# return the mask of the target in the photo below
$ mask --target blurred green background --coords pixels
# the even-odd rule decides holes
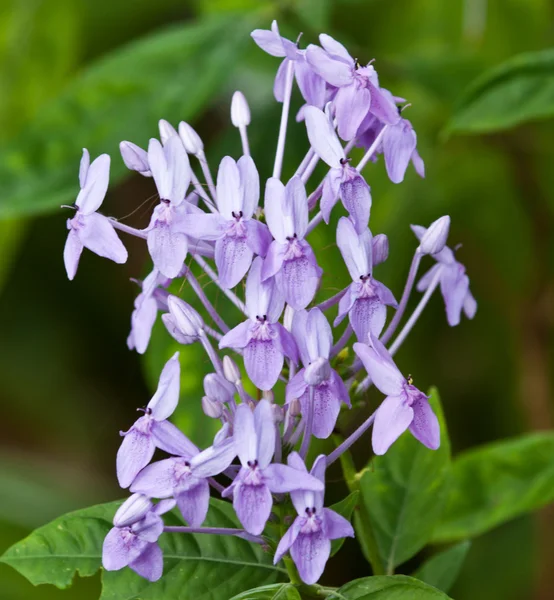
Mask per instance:
[[[374,57],[382,84],[412,103],[409,112],[428,174],[421,181],[411,169],[402,185],[389,183],[381,160],[364,172],[373,190],[372,230],[389,234],[392,254],[376,275],[399,296],[415,244],[409,223],[427,224],[444,213],[452,216],[451,244],[463,242],[458,258],[466,264],[479,309],[476,318],[452,330],[447,326],[441,298],[436,296],[398,357],[400,368],[413,374],[420,388],[436,385],[441,393],[455,452],[480,443],[554,425],[551,383],[553,304],[554,123],[550,120],[554,104],[554,63],[525,72],[518,93],[498,92],[489,100],[487,119],[469,127],[473,109],[461,110],[468,86],[483,73],[521,53],[547,50],[553,43],[554,7],[548,0],[156,0],[4,0],[0,4],[0,464],[0,552],[37,526],[68,510],[121,497],[114,471],[119,429],[126,429],[146,402],[163,363],[175,349],[164,330],[157,328],[145,360],[126,349],[126,340],[136,287],[128,280],[148,272],[149,262],[144,245],[126,237],[131,260],[122,267],[84,252],[76,281],[67,282],[62,260],[66,215],[58,205],[73,202],[77,189],[77,169],[82,147],[112,154],[113,185],[103,209],[133,226],[144,226],[155,199],[152,181],[126,174],[116,144],[125,138],[144,146],[157,132],[157,119],[190,120],[205,140],[212,170],[225,153],[239,156],[239,139],[228,118],[231,92],[241,88],[252,106],[250,141],[262,177],[270,176],[280,112],[272,97],[272,81],[279,61],[261,52],[247,35],[255,27],[268,28],[273,17],[278,19],[283,33],[294,39],[303,30],[303,45],[315,41],[322,30],[340,39],[362,63]],[[459,600],[552,599],[554,518],[548,510],[535,517],[521,518],[475,540],[452,596]],[[205,358],[195,347],[183,349],[183,387],[177,422],[200,444],[212,433],[200,411],[200,372],[209,372]],[[100,579],[82,580],[66,592],[49,587],[35,588],[6,566],[0,565],[0,595],[3,600],[97,599]],[[329,228],[314,235],[321,264],[327,268],[321,295],[329,294],[349,282]],[[330,564],[324,582],[336,586],[370,571],[353,541]],[[285,170],[290,176],[307,149],[304,127],[291,122]],[[538,109],[503,122],[505,107],[518,108],[539,94],[544,101]],[[367,440],[355,446],[360,461],[369,454]],[[205,288],[218,307],[225,304],[212,285]],[[345,428],[353,427],[358,411],[342,419]],[[329,494],[340,497],[344,490],[339,481]],[[293,111],[301,105],[295,93]]]

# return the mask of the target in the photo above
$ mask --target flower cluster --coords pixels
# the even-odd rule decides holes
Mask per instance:
[[[200,137],[187,122],[175,127],[160,120],[160,139],[151,139],[146,150],[126,140],[119,145],[126,167],[154,180],[160,200],[146,229],[136,229],[98,213],[108,186],[110,158],[103,154],[91,163],[86,149],[80,167],[80,187],[63,257],[69,279],[74,279],[83,247],[121,264],[128,256],[117,230],[146,240],[153,265],[134,303],[128,347],[144,354],[159,312],[169,334],[181,344],[201,344],[215,370],[204,379],[204,413],[222,424],[210,447],[201,450],[168,420],[179,401],[180,365],[178,352],[165,363],[156,393],[124,436],[116,459],[119,484],[133,493],[117,512],[103,548],[103,568],[113,571],[128,566],[152,582],[163,576],[163,556],[157,539],[164,533],[233,535],[275,549],[275,563],[288,551],[304,583],[313,584],[321,577],[331,550],[331,540],[355,535],[347,519],[324,506],[325,470],[371,426],[373,451],[382,455],[406,429],[425,446],[435,450],[440,444],[439,424],[426,395],[399,371],[392,358],[414,325],[434,290],[440,287],[450,325],[458,325],[462,311],[471,319],[477,310],[465,269],[446,245],[451,219],[443,216],[428,227],[412,226],[418,242],[400,300],[374,276],[374,268],[388,260],[388,236],[370,232],[371,191],[361,171],[382,154],[391,182],[401,183],[410,162],[423,177],[423,162],[416,150],[416,135],[401,106],[404,101],[381,86],[373,64],[360,65],[341,44],[327,35],[305,49],[281,36],[274,21],[270,30],[254,30],[252,39],[268,54],[283,58],[274,85],[275,98],[283,105],[273,174],[264,184],[262,207],[260,178],[248,144],[249,108],[243,93],[234,93],[230,119],[241,135],[242,157],[223,156],[214,181]],[[336,242],[353,283],[315,306],[313,302],[324,275],[310,242],[310,233],[323,221],[328,224],[339,198],[347,214],[337,219]],[[379,408],[330,454],[318,456],[309,469],[305,463],[312,438],[329,438],[343,406],[350,407],[351,397],[373,384],[386,396]],[[306,130],[310,149],[292,177],[281,180],[291,96],[295,80],[305,102],[296,118]],[[244,315],[244,320],[230,328],[214,307],[185,260],[189,257]],[[203,527],[210,506],[210,490],[232,500],[241,529]],[[278,502],[292,524],[281,539],[269,545],[267,525]],[[182,278],[199,298],[204,316],[168,290],[176,278]],[[187,526],[165,528],[161,516],[176,505]],[[306,188],[320,159],[330,167],[325,177],[308,195]],[[398,333],[414,287],[425,294]],[[242,357],[245,372],[258,393],[250,396],[241,371],[229,352]],[[415,285],[420,261],[428,254],[437,262]],[[348,320],[336,342],[326,313],[337,306],[333,328]],[[355,146],[366,149],[363,158],[353,167],[349,154]],[[351,363],[336,359],[353,340],[354,357]],[[279,379],[287,385],[282,399],[274,388]],[[157,448],[168,457],[151,462]],[[245,280],[244,298],[234,289]],[[202,183],[191,164],[191,156],[202,174]]]

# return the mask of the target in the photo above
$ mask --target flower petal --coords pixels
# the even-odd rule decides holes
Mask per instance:
[[[326,81],[332,85],[338,87],[349,85],[353,80],[352,66],[341,60],[337,60],[330,56],[320,47],[313,45],[309,45],[305,52],[306,59],[308,63],[314,70],[318,74]]]
[[[241,186],[240,172],[236,163],[231,157],[225,156],[220,163],[217,178],[217,203],[221,214],[228,220],[233,219],[232,212],[238,213],[243,209],[243,192]]]
[[[153,421],[151,429],[151,435],[156,447],[170,454],[183,457],[189,458],[197,454],[199,450],[186,436],[182,431],[169,421]]]
[[[270,278],[275,276],[280,270],[282,266],[288,245],[286,244],[282,244],[276,240],[273,240],[270,245],[266,256],[263,263],[262,274],[261,274],[263,282]]]
[[[235,413],[234,432],[235,449],[242,465],[246,467],[249,461],[253,461],[257,460],[258,443],[254,415],[248,404],[240,404],[237,408]]]
[[[130,489],[134,493],[140,493],[149,497],[160,498],[166,498],[173,495],[173,490],[177,482],[175,475],[175,467],[180,459],[171,458],[155,462],[147,466],[138,473]]]
[[[333,343],[333,337],[330,325],[322,311],[317,307],[309,310],[306,325],[307,348],[311,362],[320,357],[328,359]]]
[[[324,484],[317,478],[309,474],[301,472],[289,466],[281,464],[275,463],[265,468],[263,472],[265,483],[270,490],[275,493],[284,493],[298,490],[320,492],[324,491]]]
[[[129,567],[134,570],[137,574],[151,582],[155,582],[161,578],[163,573],[163,553],[157,543],[149,543],[138,557],[129,564]]]
[[[284,215],[286,192],[285,187],[279,179],[272,177],[267,180],[264,201],[264,211],[267,224],[274,238],[281,244],[285,244],[287,235],[285,231],[285,222]]]
[[[132,427],[130,431],[126,434],[120,447],[117,453],[116,463],[117,475],[120,486],[125,489],[131,485],[136,476],[149,462],[154,454],[155,446],[151,437],[148,433],[143,433]]]
[[[148,232],[147,243],[150,255],[156,268],[165,276],[171,279],[177,277],[182,268],[188,249],[188,244],[186,236],[182,233],[175,233],[167,223],[163,222],[157,222],[153,228]]]
[[[367,298],[358,298],[353,305],[349,315],[350,322],[359,342],[368,343],[368,337],[370,333],[377,337],[381,334],[383,328],[386,320],[386,306],[376,297],[371,297]]]
[[[371,82],[368,82],[371,100],[370,112],[379,119],[382,123],[390,124],[394,124],[400,120],[399,112],[393,96],[389,91],[378,87]]]
[[[304,60],[297,60],[295,63],[295,75],[297,83],[303,97],[308,104],[320,108],[324,107],[326,95],[326,83],[319,75],[314,72],[310,65]]]
[[[341,160],[345,159],[344,150],[330,121],[326,114],[320,109],[313,106],[307,106],[304,110],[304,116],[309,140],[312,147],[318,156],[331,167],[339,169],[341,166]]]
[[[347,211],[348,211],[358,234],[362,234],[367,228],[369,220],[372,201],[369,187],[362,176],[350,167],[346,167],[345,171],[345,175],[339,189],[340,198]]]
[[[414,413],[413,419],[410,425],[410,430],[414,437],[418,440],[425,446],[433,450],[439,449],[440,443],[440,426],[438,420],[431,407],[426,397],[423,395],[411,405]]]
[[[259,175],[254,162],[250,156],[242,156],[237,163],[240,175],[240,179],[243,192],[242,212],[244,218],[249,219],[254,213],[258,205],[260,194],[260,186]]]
[[[283,367],[284,359],[277,343],[273,339],[267,340],[259,340],[251,339],[244,349],[244,363],[248,375],[256,387],[262,390],[270,390],[276,383]]]
[[[297,538],[302,526],[302,517],[297,517],[281,539],[275,551],[274,559],[272,564],[277,564],[290,548]]]
[[[135,349],[140,354],[144,354],[148,346],[151,337],[152,329],[156,320],[158,309],[158,305],[156,299],[141,294],[140,302],[133,312],[131,318],[131,330],[127,342],[129,349]]]
[[[285,212],[291,217],[293,229],[293,233],[296,234],[299,239],[303,239],[307,229],[308,223],[308,205],[306,191],[303,183],[300,177],[295,176],[290,179],[286,186],[285,205]]]
[[[109,219],[101,214],[93,213],[83,218],[83,226],[78,232],[81,243],[91,251],[98,255],[109,259],[119,264],[123,264],[127,261],[128,255],[127,250],[119,238]]]
[[[416,146],[416,135],[408,121],[401,119],[396,125],[389,126],[383,137],[383,150],[385,158],[386,169],[389,177],[393,183],[399,183],[403,181],[406,169]]]
[[[219,343],[219,348],[236,348],[240,349],[245,347],[248,343],[250,338],[250,321],[245,321],[232,329],[223,336]]]
[[[374,348],[362,343],[355,343],[353,346],[354,351],[362,361],[367,372],[377,387],[383,394],[394,395],[398,395],[402,392],[405,379],[400,372],[387,351],[378,340],[373,340]]]
[[[79,175],[79,181],[81,189],[85,187],[86,183],[86,179],[89,167],[90,167],[90,155],[87,149],[83,147],[83,152],[82,157],[80,162]]]
[[[237,454],[235,442],[233,438],[227,438],[219,444],[209,447],[195,456],[191,460],[191,466],[194,476],[200,478],[211,477],[219,474],[225,470],[230,465]]]
[[[298,349],[295,340],[289,331],[280,323],[276,323],[272,326],[277,330],[277,339],[281,352],[296,364],[298,363]]]
[[[371,102],[371,96],[370,91],[366,88],[359,88],[355,82],[339,89],[334,100],[339,137],[346,141],[350,141],[355,137],[359,127],[369,111]]]
[[[325,531],[328,539],[333,540],[348,537],[355,537],[354,529],[348,520],[331,509],[323,508],[323,511],[325,523]]]
[[[380,455],[384,454],[388,449],[409,426],[412,422],[414,417],[414,411],[406,402],[404,396],[388,396],[381,404],[377,410],[372,433],[372,444],[375,454]]]
[[[215,245],[215,260],[218,270],[220,284],[225,288],[231,288],[236,286],[243,278],[246,274],[252,262],[253,253],[246,242],[246,238],[230,235],[226,235],[218,240]]]
[[[90,215],[99,209],[102,203],[106,194],[109,184],[110,156],[106,154],[102,154],[95,159],[86,170],[85,185],[81,189],[75,203],[79,208],[79,213],[86,216]],[[80,179],[85,170],[84,168],[80,170]],[[85,150],[81,162],[85,161]]]
[[[312,432],[314,436],[320,439],[327,439],[333,432],[340,410],[340,399],[335,396],[333,388],[326,383],[314,387],[313,423],[312,428]],[[305,394],[301,402],[302,408],[302,415],[307,416],[309,408],[309,395]]]
[[[76,230],[72,228],[69,231],[64,250],[63,258],[67,274],[69,280],[73,280],[76,274],[81,254],[84,246],[83,245]]]
[[[440,280],[441,292],[445,301],[447,316],[447,320],[450,326],[455,326],[459,324],[461,319],[461,314],[466,296],[469,290],[469,278],[464,273],[460,271],[458,265],[451,268],[445,268]]]
[[[233,506],[240,522],[246,531],[253,535],[259,535],[261,534],[270,515],[273,501],[270,491],[266,485],[247,485],[243,483],[239,483],[234,489],[233,498]]]
[[[257,445],[256,455],[260,469],[265,469],[270,463],[275,450],[275,442],[276,432],[272,406],[267,400],[263,399],[258,403],[254,412],[254,420],[256,433]]]
[[[265,257],[272,242],[272,237],[266,224],[263,223],[255,219],[250,219],[243,222],[247,232],[246,242],[253,253],[262,257]]]
[[[295,310],[300,310],[305,308],[313,299],[319,285],[321,271],[316,262],[310,247],[305,243],[308,248],[304,246],[302,249],[305,255],[289,260],[285,260],[282,265],[279,281],[281,285],[285,299]]]
[[[181,232],[197,239],[208,241],[213,241],[222,237],[225,232],[225,227],[228,222],[221,215],[211,214],[198,214],[191,218],[183,219],[176,228]]]
[[[304,583],[311,585],[317,582],[323,573],[327,561],[330,555],[331,545],[330,541],[325,535],[322,529],[318,531],[306,534],[300,533],[291,547],[290,552],[292,558]]]
[[[126,543],[123,538],[124,532],[120,528],[114,527],[108,533],[104,539],[102,553],[102,565],[106,571],[112,571],[119,570],[128,565],[134,554],[139,555],[141,549],[145,546],[144,542],[137,540],[139,548],[137,550],[134,544],[130,547]]]
[[[341,217],[338,222],[336,239],[339,249],[353,281],[358,281],[362,276],[366,276],[371,273],[372,266],[371,243],[371,234],[368,228],[364,228],[363,232],[359,235],[354,226],[353,222],[349,219],[345,217]]]
[[[147,406],[151,411],[152,416],[155,420],[160,421],[167,419],[174,411],[178,403],[180,386],[180,370],[179,353],[177,352],[166,362],[160,375],[158,386],[154,395]]]
[[[342,180],[342,169],[331,169],[327,176],[324,178],[322,195],[320,203],[320,208],[325,222],[329,224],[330,214],[333,208],[339,199],[341,182]]]
[[[208,480],[202,479],[194,486],[186,490],[178,489],[175,490],[175,498],[179,509],[183,517],[190,527],[200,527],[205,520],[208,512],[210,495]]]

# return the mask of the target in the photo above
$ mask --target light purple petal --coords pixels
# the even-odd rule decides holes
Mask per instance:
[[[114,526],[108,533],[104,539],[102,553],[102,565],[106,571],[111,571],[120,570],[129,564],[130,560],[139,555],[146,544],[140,540],[136,539],[136,544],[128,545],[124,540],[122,530]]]
[[[171,499],[164,499],[160,501],[154,506],[153,511],[156,514],[160,516],[170,511],[175,507],[176,503],[174,499],[170,498]]]
[[[188,155],[179,136],[176,133],[168,139],[164,146],[164,152],[166,159],[168,174],[167,174],[169,189],[169,194],[168,198],[176,207],[184,200],[188,186],[190,185],[191,175],[190,164]]]
[[[240,173],[239,169],[235,161],[230,156],[225,156],[220,163],[217,178],[217,199],[218,207],[222,215],[228,220],[233,219],[232,212],[238,214],[242,209],[243,202]]]
[[[312,309],[308,312],[308,317],[306,323],[307,347],[311,362],[319,357],[328,358],[333,344],[333,338],[331,328],[326,318],[320,309],[316,307]]]
[[[326,83],[321,77],[312,70],[311,66],[307,64],[304,60],[297,60],[295,63],[295,74],[297,83],[303,97],[309,105],[315,106],[319,108],[323,108],[326,96]]]
[[[225,470],[232,462],[237,454],[235,442],[232,438],[227,438],[217,445],[212,446],[193,457],[190,461],[194,476],[200,478],[211,477],[219,474]]]
[[[123,489],[129,487],[141,469],[146,466],[151,459],[154,453],[155,447],[154,443],[149,434],[138,431],[133,427],[125,436],[121,445],[117,453],[116,463],[118,482]]]
[[[215,260],[218,270],[220,284],[225,288],[231,288],[236,286],[243,278],[246,274],[252,262],[253,254],[244,237],[226,235],[218,240],[215,245]]]
[[[338,246],[344,261],[351,276],[353,281],[359,281],[361,276],[366,276],[371,273],[372,267],[371,244],[371,234],[366,226],[359,236],[352,221],[345,217],[341,217],[338,224],[336,237]]]
[[[127,168],[134,171],[138,172],[142,175],[147,177],[152,176],[148,162],[148,155],[146,151],[130,141],[122,141],[119,146],[122,158]]]
[[[402,391],[405,380],[390,356],[386,350],[380,352],[375,348],[362,343],[355,343],[353,346],[355,352],[362,361],[367,372],[376,386],[382,393],[390,395],[399,395]]]
[[[325,536],[324,531],[320,530],[316,532],[306,534],[300,533],[291,548],[290,553],[297,568],[300,576],[303,582],[309,585],[316,583],[323,573],[327,561],[330,555],[331,543]]]
[[[461,315],[465,299],[469,290],[469,278],[456,266],[452,268],[445,268],[442,274],[440,282],[442,294],[445,302],[447,315],[447,320],[450,326],[455,326],[460,323]]]
[[[283,355],[274,339],[266,340],[256,340],[252,339],[244,349],[244,363],[248,375],[256,387],[262,390],[269,390],[274,386],[277,381],[284,363]]]
[[[330,378],[331,384],[334,388],[334,392],[336,397],[337,397],[344,403],[349,407],[351,407],[351,404],[349,394],[344,382],[337,372],[332,368]]]
[[[179,509],[186,522],[192,527],[197,527],[201,526],[206,518],[208,512],[210,495],[208,480],[202,479],[194,486],[186,490],[178,489],[175,490],[175,498]]]
[[[76,274],[81,254],[84,247],[79,238],[78,232],[71,228],[69,231],[65,246],[64,247],[64,262],[67,274],[69,280],[73,280]]]
[[[400,117],[397,106],[392,95],[388,90],[384,90],[369,82],[369,88],[371,96],[371,103],[370,112],[374,115],[382,122],[390,125],[397,123],[400,119]]]
[[[339,169],[341,166],[341,162],[345,157],[344,151],[335,131],[326,114],[320,109],[313,106],[307,106],[304,110],[304,116],[309,140],[312,147],[318,156],[331,167]]]
[[[160,375],[158,386],[156,392],[150,401],[147,406],[151,409],[152,416],[155,420],[160,421],[167,419],[174,411],[177,405],[179,399],[180,379],[180,370],[179,353],[177,352],[167,361]]]
[[[357,173],[354,169],[347,167],[344,171],[349,173],[343,180],[340,186],[340,194],[341,200],[346,209],[349,213],[358,234],[362,234],[367,229],[372,201],[369,187],[362,176]]]
[[[329,224],[330,214],[333,208],[339,199],[340,189],[342,178],[342,168],[340,169],[331,169],[327,176],[325,177],[323,185],[322,196],[320,203],[320,208],[325,222]]]
[[[290,548],[296,539],[299,533],[302,526],[302,517],[297,517],[281,539],[275,551],[274,559],[273,564],[277,564]]]
[[[320,34],[319,39],[321,45],[325,51],[332,55],[339,57],[349,64],[354,68],[354,61],[345,47],[340,43],[330,36],[326,34]]]
[[[249,331],[251,326],[250,321],[245,321],[229,331],[222,338],[219,343],[219,348],[243,348],[248,344],[250,337]]]
[[[412,406],[413,412],[413,419],[410,425],[410,430],[414,437],[427,447],[433,450],[439,449],[440,443],[440,426],[438,420],[431,407],[426,397],[422,394],[420,398],[413,402]]]
[[[290,218],[292,222],[292,234],[296,234],[299,239],[303,239],[307,229],[308,223],[308,205],[306,191],[303,183],[300,177],[295,176],[289,180],[286,186],[286,193],[285,212]]]
[[[110,156],[106,154],[102,154],[91,163],[86,172],[85,185],[81,189],[75,203],[78,207],[81,214],[87,216],[92,214],[101,206],[107,191],[109,183]]]
[[[275,322],[281,314],[284,307],[284,299],[282,293],[277,289],[273,277],[262,283],[262,277],[263,259],[257,256],[253,261],[246,282],[246,308],[250,319],[255,320],[257,316],[267,315],[270,322]]]
[[[148,232],[147,242],[150,255],[156,268],[165,276],[171,279],[177,277],[182,268],[188,249],[187,237],[183,234],[173,232],[169,224],[162,222],[157,222],[155,226]]]
[[[270,515],[273,501],[270,491],[266,485],[247,485],[240,483],[234,488],[233,499],[233,506],[240,522],[246,531],[253,535],[259,535],[261,534]]]
[[[272,30],[255,29],[251,34],[252,37],[257,45],[268,54],[277,57],[283,57],[287,55],[283,44],[283,38]]]
[[[247,232],[246,241],[248,246],[254,254],[265,257],[272,241],[272,237],[267,226],[263,223],[255,219],[250,219],[243,222]]]
[[[138,306],[133,312],[131,318],[131,332],[127,341],[129,349],[135,349],[140,354],[144,354],[148,346],[151,336],[152,329],[156,320],[158,309],[158,305],[156,299],[149,297],[142,297]]]
[[[326,463],[327,457],[322,454],[315,459],[311,469],[310,474],[317,478],[325,487],[325,481]],[[319,492],[313,492],[314,498],[314,503],[311,505],[316,508],[317,512],[319,512],[323,509],[324,495],[324,489]]]
[[[80,163],[79,174],[79,181],[81,189],[85,187],[88,170],[90,166],[90,155],[87,149],[83,147],[83,151]]]
[[[282,244],[276,240],[273,239],[263,263],[262,274],[262,280],[265,281],[270,278],[275,276],[281,270],[288,244]]]
[[[389,127],[383,137],[383,148],[387,172],[389,177],[393,183],[399,183],[403,181],[406,169],[416,146],[416,135],[408,121],[401,119],[397,124]]]
[[[179,231],[195,238],[207,241],[213,241],[220,238],[224,235],[227,222],[221,215],[213,214],[200,214],[188,219],[183,219],[178,226]]]
[[[324,484],[317,478],[309,474],[301,472],[289,466],[275,463],[268,466],[263,473],[265,483],[270,490],[275,493],[284,493],[298,490],[320,492],[324,491]]]
[[[332,434],[340,411],[340,400],[334,393],[334,388],[325,382],[314,388],[313,425],[313,435],[320,439],[326,439]],[[308,414],[309,406],[309,395],[305,394],[301,401],[302,413],[305,417]]]
[[[276,101],[282,103],[284,99],[286,83],[286,76],[288,68],[290,61],[287,57],[281,63],[278,68],[274,82],[273,91]]]
[[[359,295],[359,283],[353,282],[349,287],[346,292],[341,298],[338,305],[338,312],[337,316],[334,321],[333,326],[335,327],[341,323],[345,316],[349,313],[353,306]]]
[[[288,330],[284,326],[279,323],[275,323],[273,326],[276,330],[278,343],[283,354],[293,361],[294,364],[298,363],[298,349],[294,338]]]
[[[83,218],[83,226],[78,232],[81,243],[87,248],[98,255],[109,259],[119,264],[123,264],[127,261],[128,255],[127,250],[119,238],[109,219],[101,214],[93,213]]]
[[[258,205],[260,194],[260,186],[259,175],[254,162],[250,156],[242,156],[237,163],[240,175],[240,179],[243,191],[243,200],[242,209],[244,218],[249,219],[254,213]]]
[[[134,524],[131,528],[132,532],[136,534],[140,539],[151,543],[156,542],[163,532],[164,525],[162,520],[159,515],[152,511],[145,515],[145,517],[140,521]]]
[[[290,402],[294,399],[300,399],[306,391],[308,386],[304,379],[304,374],[305,370],[301,369],[287,384],[286,391],[286,403]]]
[[[323,508],[323,511],[325,523],[325,532],[329,540],[332,540],[355,536],[354,529],[348,520],[331,509]]]
[[[281,279],[279,279],[285,299],[295,310],[300,310],[305,308],[313,299],[319,285],[321,271],[316,262],[313,252],[306,242],[302,242],[302,248],[303,256],[289,260],[284,260],[280,273]]]
[[[146,515],[153,507],[151,500],[147,497],[141,494],[133,494],[119,507],[114,516],[113,522],[116,527],[127,527],[143,519]]]
[[[175,475],[175,466],[178,459],[171,458],[159,461],[151,464],[142,469],[135,478],[131,487],[131,491],[135,493],[140,493],[150,497],[161,498],[166,498],[173,495],[173,490],[177,482]]]
[[[282,244],[286,243],[285,221],[284,217],[285,197],[285,187],[279,179],[271,177],[267,180],[265,192],[264,209],[266,221],[272,235],[278,242]]]
[[[175,425],[168,421],[153,421],[151,428],[151,435],[156,447],[166,452],[177,456],[190,457],[197,454],[199,450]]]
[[[438,270],[442,268],[441,264],[436,264],[421,277],[416,286],[417,291],[424,292],[429,286],[432,281],[435,277]]]
[[[242,404],[237,407],[235,414],[234,431],[235,449],[242,465],[246,467],[249,461],[253,461],[257,460],[257,446],[258,446],[254,415],[249,406],[245,404]]]
[[[381,334],[386,320],[386,307],[377,297],[370,297],[368,298],[358,298],[355,302],[349,314],[350,322],[359,342],[367,343],[369,332],[377,337]]]
[[[425,166],[423,160],[415,148],[411,157],[412,162],[417,173],[420,177],[425,178]]]
[[[403,432],[407,430],[411,423],[414,417],[414,411],[406,402],[404,396],[388,396],[381,404],[377,410],[372,433],[372,444],[375,454],[380,455],[384,454]]]
[[[257,442],[257,448],[256,455],[260,469],[265,469],[270,463],[275,450],[275,442],[276,432],[272,406],[267,400],[263,399],[258,403],[254,412],[254,419]]]
[[[139,556],[129,564],[129,567],[134,570],[137,574],[151,582],[155,582],[161,578],[163,573],[163,553],[157,543],[150,543]]]
[[[373,286],[376,292],[379,299],[383,304],[391,306],[395,308],[399,305],[398,304],[391,290],[379,281],[373,280]]]
[[[469,290],[468,291],[464,300],[463,308],[464,312],[469,319],[473,319],[476,313],[477,309],[477,303],[475,299]]]
[[[320,47],[310,44],[306,50],[306,59],[309,64],[314,70],[318,74],[325,80],[332,85],[338,87],[349,85],[353,79],[352,67],[342,60],[335,60],[330,56]]]
[[[366,88],[359,88],[356,82],[339,89],[334,101],[339,135],[344,141],[350,141],[355,137],[360,125],[370,109],[371,97],[369,90]]]
[[[378,234],[373,237],[372,243],[373,267],[384,262],[387,260],[389,252],[389,246],[388,237],[384,234]]]

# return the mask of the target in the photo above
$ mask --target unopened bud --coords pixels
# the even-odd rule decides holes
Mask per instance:
[[[293,417],[299,416],[301,413],[301,404],[299,400],[295,398],[288,404],[288,411],[290,416]]]
[[[227,355],[223,357],[223,372],[225,377],[230,383],[235,384],[241,379],[241,374],[239,369],[235,362]]]
[[[162,118],[159,122],[159,127],[160,139],[163,145],[165,145],[169,138],[178,135],[176,129],[167,121]]]
[[[149,165],[147,152],[132,142],[126,141],[120,142],[120,150],[123,161],[128,169],[138,172],[144,176],[148,177],[152,176]]]
[[[239,91],[235,91],[232,98],[231,107],[231,120],[233,125],[238,128],[250,125],[251,119],[249,106],[243,93]]]
[[[195,310],[188,304],[175,296],[171,295],[168,298],[168,307],[176,327],[186,336],[191,336],[198,337],[204,325],[202,319],[196,310]]]
[[[181,344],[186,345],[192,344],[198,340],[198,335],[191,336],[185,335],[181,331],[177,326],[173,317],[170,313],[166,313],[161,315],[162,322],[163,322],[168,332],[175,340]]]
[[[216,373],[210,373],[204,379],[204,389],[206,396],[212,399],[223,403],[228,402],[232,399],[235,391],[234,386],[223,377]]]
[[[441,251],[445,247],[448,236],[450,224],[450,216],[443,216],[432,223],[420,239],[420,249],[422,253],[434,255]]]
[[[204,396],[201,402],[203,411],[206,416],[217,419],[221,417],[223,413],[223,407],[221,403],[207,396]]]
[[[114,526],[119,527],[126,527],[139,521],[152,509],[153,505],[149,498],[142,494],[133,494],[122,504],[115,514],[113,521]]]
[[[380,264],[386,261],[388,257],[389,253],[389,246],[388,237],[384,234],[378,234],[372,238],[372,260],[373,266]]]
[[[310,385],[316,386],[329,379],[331,372],[329,361],[325,358],[319,357],[306,368],[304,374],[304,381]]]
[[[182,121],[179,125],[179,135],[185,148],[186,152],[193,155],[197,155],[202,153],[204,149],[203,143],[197,132],[186,122]]]
[[[275,404],[272,405],[272,406],[274,422],[277,423],[282,423],[284,420],[284,410],[282,406]]]

